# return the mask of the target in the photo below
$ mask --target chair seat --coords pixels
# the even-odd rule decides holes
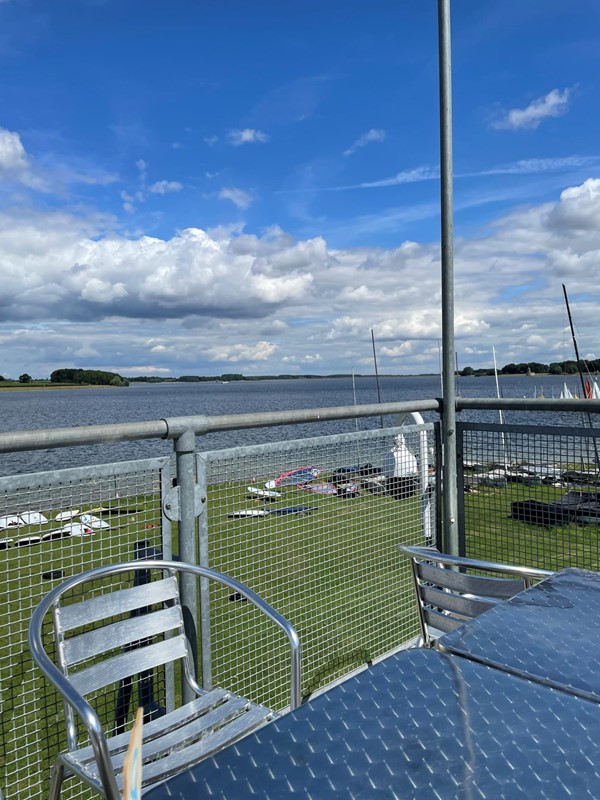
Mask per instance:
[[[278,716],[276,712],[225,690],[215,689],[205,693],[193,701],[171,712],[144,724],[142,749],[143,759],[143,787],[149,787],[216,752]],[[67,767],[101,789],[101,782],[92,746],[62,754],[61,759]],[[122,790],[124,761],[131,734],[126,732],[106,739],[118,787]]]

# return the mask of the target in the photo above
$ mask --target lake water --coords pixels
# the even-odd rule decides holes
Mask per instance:
[[[109,388],[62,390],[0,392],[0,431],[12,431],[160,419],[173,416],[234,414],[346,405],[354,404],[352,378],[235,382],[224,384],[208,383],[132,384],[126,389]],[[0,455],[0,474],[4,475],[128,459],[168,455],[174,451],[171,441],[152,440]],[[330,422],[216,433],[197,441],[202,450],[353,431],[357,428],[354,419]],[[439,397],[441,393],[439,377],[382,377],[380,383],[382,402],[396,402]],[[501,395],[505,397],[559,396],[563,381],[561,376],[549,377],[500,376]],[[459,378],[458,393],[465,397],[495,397],[497,393],[493,377]],[[508,411],[507,422],[539,421],[548,424],[580,424],[580,418],[573,415],[523,414]],[[355,378],[356,404],[377,403],[377,386],[374,378]],[[463,411],[463,419],[498,422],[497,412]],[[360,430],[379,426],[379,417],[359,420]],[[577,390],[578,378],[572,377],[567,381],[573,392]],[[436,414],[423,414],[427,420],[436,420]],[[391,425],[396,423],[391,418],[386,424]]]

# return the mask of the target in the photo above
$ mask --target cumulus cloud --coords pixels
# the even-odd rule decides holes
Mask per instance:
[[[234,146],[238,146],[250,143],[265,143],[269,140],[269,136],[262,131],[250,128],[246,128],[244,129],[238,129],[230,130],[227,135],[229,142]]]
[[[346,371],[371,361],[369,329],[374,328],[382,374],[438,370],[437,340],[441,337],[439,244],[408,241],[395,248],[333,248],[323,236],[299,241],[276,227],[260,235],[245,233],[241,225],[206,231],[191,227],[170,238],[142,236],[128,238],[106,230],[106,221],[54,211],[39,213],[12,210],[0,214],[0,346],[4,355],[2,374],[47,374],[60,365],[105,366],[130,374],[220,374],[232,363],[238,372]],[[520,208],[496,220],[485,233],[455,240],[455,325],[460,362],[489,366],[492,345],[497,347],[499,361],[562,360],[563,299],[560,284],[565,281],[576,310],[581,352],[594,352],[600,294],[600,177],[566,189],[554,202]]]
[[[386,136],[385,130],[379,129],[373,129],[373,128],[360,136],[349,148],[344,151],[343,155],[347,157],[353,155],[358,150],[373,142],[380,142],[385,140]]]
[[[573,89],[567,88],[562,91],[554,89],[543,97],[535,99],[525,108],[516,108],[502,114],[499,118],[492,121],[491,127],[498,129],[518,130],[523,129],[535,129],[546,119],[561,116],[567,112]]]
[[[215,240],[202,230],[188,229],[168,240],[144,236],[138,239],[109,236],[96,240],[79,235],[75,218],[71,231],[55,229],[52,215],[16,220],[0,215],[0,276],[3,286],[0,308],[1,318],[24,319],[34,311],[38,319],[103,319],[111,315],[133,318],[178,318],[192,314],[228,317],[264,317],[279,306],[311,294],[313,279],[311,271],[300,271],[292,266],[272,271],[262,264],[261,257],[276,246],[274,242],[256,243],[252,252],[236,252],[236,238]],[[306,243],[298,243],[289,248],[304,247]]]
[[[231,201],[239,208],[243,210],[249,208],[252,203],[252,196],[247,192],[241,189],[234,187],[225,187],[220,190],[218,194],[219,199],[223,199]]]

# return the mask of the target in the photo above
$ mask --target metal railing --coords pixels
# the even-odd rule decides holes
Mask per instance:
[[[0,793],[4,800],[44,797],[50,765],[60,745],[60,708],[32,664],[25,644],[28,619],[40,598],[61,579],[91,567],[160,554],[216,568],[248,584],[297,627],[303,644],[303,697],[411,640],[418,632],[409,568],[398,552],[398,545],[434,542],[444,549],[441,533],[441,444],[439,423],[417,424],[224,450],[203,450],[201,435],[217,431],[382,416],[394,422],[414,412],[443,412],[441,400],[209,417],[179,417],[146,422],[0,434],[0,453],[143,439],[172,439],[174,456],[0,478],[0,548],[6,564],[0,647]],[[582,423],[579,413],[599,414],[598,401],[459,399],[457,410],[470,418],[457,420],[457,463],[460,552],[471,557],[549,568],[573,565],[600,569],[600,510],[595,518],[598,432]],[[186,587],[184,601],[197,632],[199,670],[205,685],[222,684],[249,698],[263,698],[267,686],[271,707],[283,708],[288,701],[277,643],[255,646],[263,632],[253,628],[243,598],[195,584]],[[503,425],[469,420],[474,414],[487,415],[500,408],[514,412],[578,412],[573,427],[526,424]],[[386,458],[399,432],[418,462],[418,476],[411,485],[387,483],[382,474]],[[264,484],[301,467],[316,467],[318,476],[304,486],[283,480],[270,490]],[[64,796],[88,797],[76,781]]]
[[[45,797],[50,766],[62,744],[61,706],[31,661],[26,642],[27,623],[40,598],[65,578],[95,566],[160,555],[213,566],[248,584],[300,629],[304,649],[302,694],[305,698],[331,681],[401,645],[417,634],[408,569],[397,552],[398,542],[421,543],[436,536],[439,441],[436,424],[402,427],[402,434],[419,463],[420,476],[407,491],[388,495],[380,469],[400,429],[388,428],[227,451],[201,452],[201,434],[213,431],[384,415],[404,416],[416,410],[438,410],[439,402],[433,401],[232,416],[176,418],[146,422],[0,434],[0,453],[150,438],[173,439],[175,456],[0,477],[0,548],[6,564],[0,647],[0,791],[4,800]],[[198,598],[195,581],[182,589],[188,618],[197,629],[200,675],[205,685],[216,682],[250,698],[268,699],[270,707],[284,708],[290,701],[280,645],[259,624],[236,594],[201,586]],[[296,485],[278,487],[279,498],[266,499],[253,491],[292,468],[314,463],[320,471],[314,492]],[[174,687],[156,679],[150,701],[160,706]],[[75,781],[66,784],[65,797],[89,797],[83,785]],[[118,702],[107,698],[107,719]]]

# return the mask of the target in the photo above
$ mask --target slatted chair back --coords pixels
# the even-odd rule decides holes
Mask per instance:
[[[65,604],[61,602],[66,594],[55,602],[52,613],[58,663],[64,675],[68,675],[72,689],[84,698],[101,693],[112,687],[114,692],[136,685],[153,671],[153,681],[160,677],[157,671],[171,664],[182,663],[184,680],[197,692],[201,689],[196,683],[190,645],[185,633],[177,577],[173,571],[166,570],[162,579],[124,588],[120,585],[109,587],[112,591]],[[66,703],[68,747],[73,750],[79,746],[76,721],[71,706]]]
[[[300,645],[297,633],[290,623],[246,585],[229,576],[201,566],[171,561],[148,560],[100,567],[72,577],[50,591],[35,609],[29,627],[29,644],[34,660],[63,698],[66,715],[67,750],[59,754],[50,781],[49,800],[60,799],[64,779],[75,774],[108,800],[122,800],[125,755],[129,741],[130,700],[135,687],[153,701],[148,704],[139,700],[144,712],[142,743],[143,791],[207,758],[278,715],[269,708],[235,694],[225,687],[201,687],[195,676],[193,650],[187,635],[179,581],[182,576],[215,581],[244,597],[286,635],[290,648],[290,708],[300,705]],[[177,691],[177,662],[182,666],[182,680],[190,690]],[[54,639],[48,643],[46,620],[52,615]],[[154,682],[161,684],[154,695]]]
[[[451,631],[501,602],[512,597],[534,582],[550,576],[552,571],[482,561],[440,553],[437,549],[428,547],[401,546],[400,550],[411,559],[412,572],[423,645],[430,646],[444,633]]]

